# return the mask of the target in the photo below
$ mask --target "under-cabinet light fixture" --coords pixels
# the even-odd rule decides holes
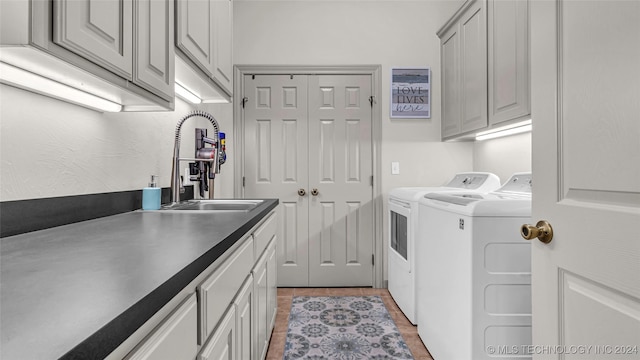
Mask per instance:
[[[477,133],[475,137],[475,140],[479,141],[497,138],[516,134],[528,132],[532,131],[532,120],[528,118],[528,120],[486,131]]]
[[[67,85],[6,63],[0,61],[0,82],[9,85],[40,94],[60,100],[78,105],[94,110],[102,112],[120,112],[122,109],[122,105],[113,102]]]
[[[175,82],[175,91],[176,95],[185,100],[194,104],[198,104],[202,103],[202,99],[185,87],[177,82]]]

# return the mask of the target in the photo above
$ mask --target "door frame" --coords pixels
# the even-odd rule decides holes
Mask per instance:
[[[384,266],[383,245],[383,215],[381,159],[382,131],[381,98],[381,65],[234,65],[233,113],[233,134],[235,163],[234,170],[234,197],[239,198],[244,196],[242,183],[244,164],[243,140],[244,136],[244,113],[242,109],[242,95],[244,91],[244,84],[243,80],[245,75],[370,75],[372,79],[372,94],[374,98],[372,110],[372,147],[373,191],[372,195],[374,210],[374,222],[373,226],[374,240],[373,244],[375,259],[373,270],[373,286],[377,288],[383,288],[383,270]]]

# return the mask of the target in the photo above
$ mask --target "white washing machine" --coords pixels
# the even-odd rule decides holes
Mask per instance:
[[[427,194],[419,201],[420,229],[421,234],[417,250],[420,255],[417,271],[418,280],[417,293],[420,308],[418,315],[418,334],[435,359],[466,359],[473,360],[492,359],[497,356],[503,359],[531,359],[531,354],[526,354],[527,346],[531,344],[531,272],[530,243],[520,237],[521,224],[530,223],[531,211],[531,173],[516,173],[498,190],[488,194],[464,192]]]
[[[458,173],[447,184],[440,187],[408,187],[396,188],[390,191],[389,200],[389,228],[388,273],[388,288],[395,301],[408,319],[415,325],[417,321],[416,307],[415,244],[418,228],[418,200],[425,194],[430,192],[465,191],[480,192],[487,193],[500,187],[500,180],[495,174],[480,172]]]

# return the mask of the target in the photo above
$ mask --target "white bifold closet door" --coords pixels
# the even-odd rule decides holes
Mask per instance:
[[[280,223],[278,251],[278,286],[371,286],[373,282],[373,266],[372,139],[372,111],[369,99],[372,92],[371,75],[246,75],[244,81],[246,102],[244,112],[244,197],[249,198],[280,198],[280,204],[278,208]]]

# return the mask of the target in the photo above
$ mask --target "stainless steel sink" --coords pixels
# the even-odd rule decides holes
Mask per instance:
[[[246,212],[250,211],[262,203],[264,200],[251,200],[241,199],[237,200],[231,199],[215,199],[211,200],[191,200],[162,208],[162,210],[194,211],[225,211]]]

